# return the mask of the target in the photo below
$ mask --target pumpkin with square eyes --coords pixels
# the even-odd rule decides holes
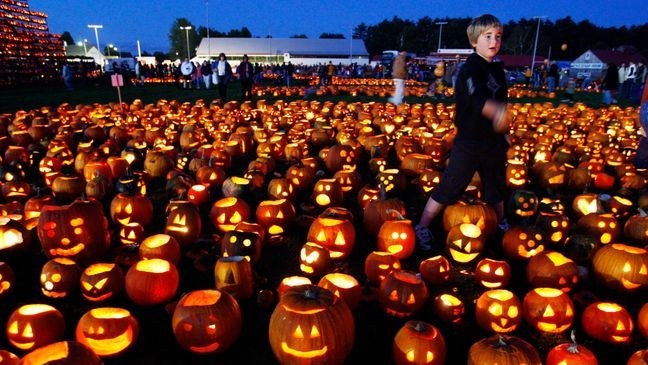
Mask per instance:
[[[199,354],[207,354],[222,353],[232,346],[239,338],[242,327],[242,319],[239,306],[234,297],[225,291],[215,290],[197,290],[187,293],[180,299],[175,307],[172,318],[172,329],[177,342],[186,350]]]
[[[65,298],[78,289],[81,272],[81,268],[72,260],[65,258],[54,258],[45,263],[41,270],[40,278],[41,290],[44,295],[51,298]]]
[[[63,337],[65,330],[65,321],[63,316],[60,311],[53,307],[45,304],[26,304],[13,311],[6,323],[6,332],[7,338],[12,345],[22,350],[32,350],[54,342],[59,340]]]
[[[405,270],[394,270],[381,282],[378,294],[379,302],[380,306],[388,315],[400,318],[405,318],[410,317],[420,311],[424,306],[428,298],[429,293],[426,285],[420,277],[413,272]]]
[[[127,310],[122,308],[106,307],[92,309],[85,313],[79,320],[77,325],[75,334],[77,341],[91,348],[99,357],[113,357],[118,356],[129,350],[135,343],[139,334],[139,324],[136,318]]]
[[[124,287],[124,276],[123,272],[119,266],[113,263],[96,263],[86,267],[80,277],[81,291],[83,297],[92,302],[101,302],[112,298],[118,295]]]
[[[397,365],[416,364],[424,365],[428,364],[433,365],[440,365],[445,363],[446,351],[445,339],[440,331],[432,325],[422,321],[412,321],[407,322],[396,334],[393,341],[393,356]]]
[[[522,319],[522,306],[520,300],[511,291],[503,289],[494,289],[484,292],[477,300],[475,306],[475,315],[478,325],[485,330],[494,333],[509,333],[517,329]]]
[[[535,288],[527,293],[523,301],[523,311],[524,317],[527,323],[541,332],[552,333],[561,333],[567,330],[571,326],[574,319],[574,305],[569,296],[564,292],[558,289],[552,288]]]
[[[269,326],[269,340],[273,353],[281,364],[309,364],[313,365],[336,364],[343,364],[352,349],[355,337],[354,318],[346,303],[328,290],[314,285],[301,285],[287,290],[281,297],[271,316]]]
[[[511,277],[511,269],[509,263],[503,260],[497,260],[486,258],[477,263],[475,271],[475,279],[483,286],[490,289],[493,289],[505,287],[508,283]]]

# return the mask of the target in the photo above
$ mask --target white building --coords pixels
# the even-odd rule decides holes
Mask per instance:
[[[66,55],[68,58],[79,57],[91,57],[97,65],[103,65],[104,59],[105,57],[94,45],[86,44],[85,47],[81,45],[67,45],[65,51],[66,49]]]
[[[208,58],[216,59],[220,53],[225,53],[228,60],[234,66],[238,65],[243,55],[247,54],[251,63],[287,63],[309,65],[314,65],[322,63],[345,64],[356,63],[360,65],[369,64],[370,58],[362,39],[317,39],[281,38],[203,38],[197,49],[197,56],[192,60],[202,61]]]

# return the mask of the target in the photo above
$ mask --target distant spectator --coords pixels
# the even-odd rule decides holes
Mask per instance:
[[[405,80],[407,79],[406,60],[407,51],[401,50],[395,58],[393,62],[392,71],[392,75],[394,86],[394,95],[388,101],[398,106],[401,104],[404,96],[405,84]]]
[[[231,66],[227,60],[225,53],[220,53],[216,65],[215,71],[218,81],[218,85],[219,95],[224,103],[227,99],[227,89],[230,82],[232,78],[233,74]],[[212,71],[214,68],[212,64]]]
[[[205,60],[201,66],[201,72],[203,80],[204,85],[206,89],[210,89],[211,88],[212,80],[212,73],[211,66],[208,60]]]
[[[619,86],[618,71],[617,66],[613,63],[609,63],[604,75],[602,82],[601,87],[603,91],[603,103],[608,106],[617,101],[613,96],[616,92]]]
[[[70,68],[68,63],[67,62],[63,64],[62,71],[62,76],[64,83],[65,86],[68,91],[70,91],[74,90],[73,83],[73,74]]]
[[[559,72],[558,67],[555,61],[552,61],[550,65],[549,69],[547,73],[547,91],[550,93],[554,91],[559,77]]]
[[[242,86],[241,96],[241,100],[251,100],[252,96],[252,88],[254,73],[254,68],[249,61],[247,54],[244,54],[242,61],[238,66],[237,71]]]

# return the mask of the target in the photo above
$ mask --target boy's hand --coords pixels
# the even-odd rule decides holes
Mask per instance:
[[[494,132],[502,134],[508,133],[510,129],[510,121],[511,119],[508,112],[506,104],[499,104],[497,108],[493,117],[493,121],[492,123]]]

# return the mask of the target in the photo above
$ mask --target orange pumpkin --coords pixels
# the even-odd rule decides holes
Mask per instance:
[[[446,347],[445,340],[441,332],[435,327],[425,322],[412,320],[407,322],[403,327],[401,327],[394,338],[393,345],[393,354],[395,363],[399,365],[412,364],[429,364],[431,365],[444,364],[446,355]]]

